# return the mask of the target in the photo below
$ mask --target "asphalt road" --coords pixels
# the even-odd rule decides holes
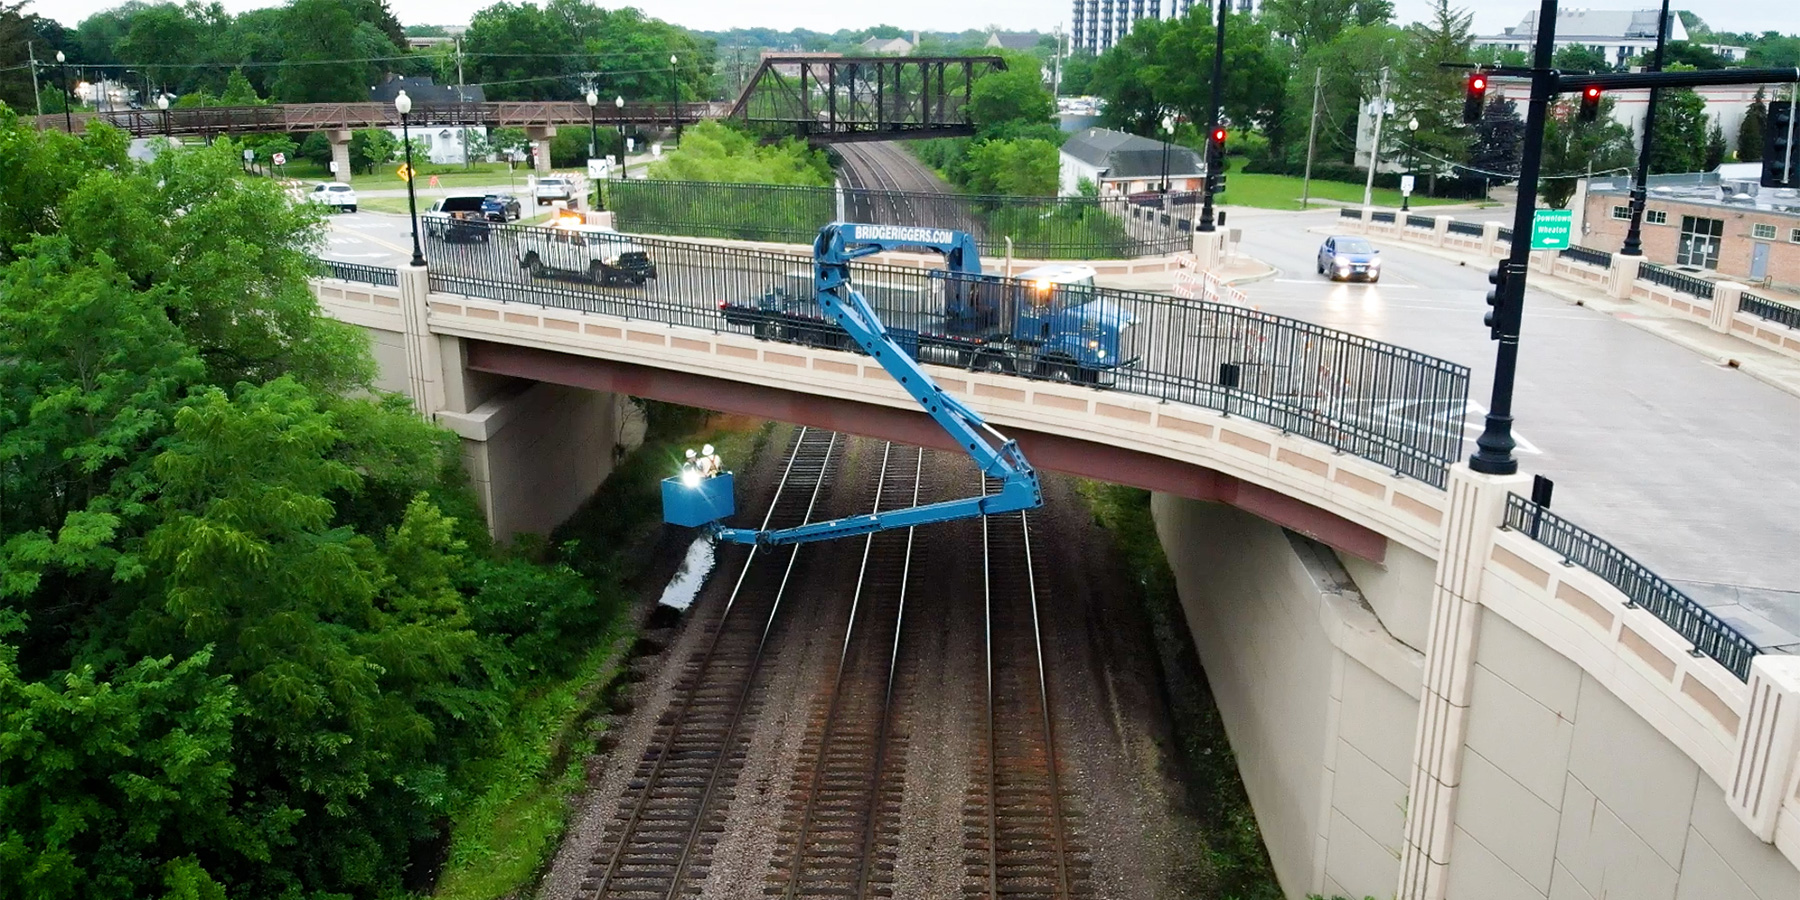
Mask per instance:
[[[1762,646],[1800,646],[1800,517],[1800,473],[1794,449],[1800,445],[1800,400],[1610,316],[1533,291],[1527,294],[1514,412],[1521,472],[1544,474],[1557,482],[1554,510],[1619,547],[1708,606]],[[1469,366],[1472,373],[1464,455],[1473,452],[1490,396],[1495,347],[1483,325],[1486,269],[1463,266],[1392,244],[1382,244],[1384,271],[1380,284],[1332,284],[1314,272],[1314,257],[1323,236],[1307,228],[1330,228],[1336,211],[1302,214],[1231,210],[1230,226],[1243,229],[1242,251],[1279,267],[1278,276],[1244,287],[1252,303],[1265,310],[1393,343]],[[675,259],[657,259],[660,279],[642,288],[615,288],[601,294],[576,281],[535,281],[518,269],[508,246],[446,245],[427,240],[424,252],[439,271],[499,274],[525,293],[580,291],[600,311],[608,294],[635,303],[696,309],[696,324],[714,322],[704,310],[723,296],[753,297],[789,267],[753,265],[723,274]],[[404,266],[411,253],[405,218],[377,213],[335,215],[326,257],[379,266]]]

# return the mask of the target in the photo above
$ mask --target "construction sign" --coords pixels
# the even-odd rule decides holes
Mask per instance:
[[[405,164],[401,164],[396,170],[396,174],[401,180],[410,181],[414,173],[411,167]]]
[[[429,187],[439,187],[439,177],[435,175],[429,177]]]

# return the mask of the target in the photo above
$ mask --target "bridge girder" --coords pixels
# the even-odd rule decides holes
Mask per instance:
[[[762,130],[789,133],[820,143],[960,136],[975,133],[969,111],[973,81],[986,72],[1005,70],[1005,60],[997,56],[929,57],[801,55],[797,56],[765,56],[732,107],[728,115]]]

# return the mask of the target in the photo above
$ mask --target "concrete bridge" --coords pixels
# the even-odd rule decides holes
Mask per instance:
[[[1151,488],[1159,532],[1284,891],[1407,898],[1782,898],[1800,896],[1800,658],[1766,654],[1595,536],[1522,500],[1528,478],[1479,476],[1461,463],[1460,425],[1438,428],[1445,410],[1461,407],[1453,367],[1388,345],[1361,348],[1407,378],[1359,371],[1344,390],[1301,403],[1313,382],[1269,381],[1234,391],[1206,390],[1203,374],[1219,358],[1194,349],[1223,336],[1236,354],[1277,334],[1291,373],[1314,365],[1311,348],[1377,344],[1291,321],[1192,304],[1199,318],[1148,314],[1164,341],[1142,380],[1110,390],[939,366],[933,376],[1023,443],[1040,467]],[[546,529],[576,507],[607,473],[618,438],[623,395],[650,397],[937,446],[942,441],[876,364],[846,351],[758,340],[723,327],[711,305],[789,272],[806,258],[745,254],[734,268],[695,251],[669,251],[659,295],[530,282],[475,256],[450,256],[437,271],[336,269],[359,280],[320,278],[314,288],[326,313],[369,329],[384,380],[464,439],[465,455],[495,532]],[[1450,386],[1422,406],[1416,393],[1426,383]]]

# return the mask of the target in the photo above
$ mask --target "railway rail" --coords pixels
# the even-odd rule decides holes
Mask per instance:
[[[819,896],[863,898],[891,896],[908,738],[904,726],[914,707],[901,672],[912,658],[901,651],[914,558],[915,529],[867,535],[836,671],[808,730],[785,827],[765,894],[789,899]],[[922,448],[885,445],[876,490],[876,510],[916,506],[920,501],[925,469]]]
[[[725,803],[746,760],[748,737],[744,724],[753,719],[760,703],[757,674],[801,547],[796,545],[774,553],[773,565],[756,565],[764,548],[752,547],[703,653],[690,662],[677,686],[679,703],[660,720],[579,893],[595,898],[671,898],[697,895],[723,826]],[[841,455],[842,441],[836,433],[804,428],[799,431],[762,527],[785,527],[809,521]]]
[[[984,775],[970,792],[964,810],[965,898],[1071,900],[1093,895],[1091,869],[1085,848],[1077,844],[1061,784],[1034,566],[1031,554],[1030,514],[1022,513],[982,519],[986,627],[987,705],[986,742],[979,755]]]
[[[889,141],[840,145],[837,149],[843,164],[841,169],[848,192],[845,198],[845,214],[848,220],[880,224],[932,226],[966,231],[981,238],[984,233],[983,225],[968,213],[964,202],[935,202],[931,195],[953,198],[943,184],[908,153]]]

